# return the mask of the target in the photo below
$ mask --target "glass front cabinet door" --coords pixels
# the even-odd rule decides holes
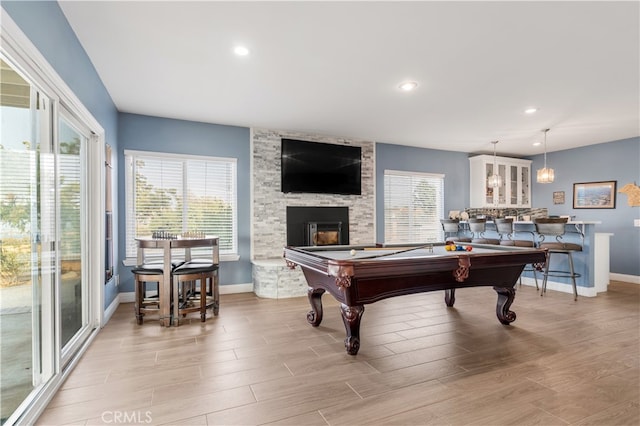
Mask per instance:
[[[490,155],[481,155],[468,158],[470,162],[470,208],[497,207],[530,207],[530,160],[526,160],[503,157],[496,157],[495,166],[497,173],[501,178],[499,186],[494,187],[489,184],[488,178],[494,174],[494,157]]]

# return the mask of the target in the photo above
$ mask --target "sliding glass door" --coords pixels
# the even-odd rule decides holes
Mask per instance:
[[[58,121],[58,167],[57,188],[59,195],[59,243],[57,253],[60,260],[59,305],[60,330],[63,366],[67,362],[77,345],[81,344],[89,330],[89,314],[88,316],[90,290],[87,277],[87,263],[85,257],[87,250],[86,230],[87,204],[86,174],[87,148],[91,132],[86,128],[65,109],[61,108]]]
[[[2,130],[0,134],[0,262],[0,391],[1,423],[13,422],[19,413],[32,403],[44,386],[60,373],[85,341],[95,323],[91,307],[91,288],[88,284],[89,261],[88,202],[87,152],[91,137],[89,129],[59,102],[53,102],[6,58],[1,57],[0,101]]]
[[[1,94],[2,132],[0,138],[0,291],[0,338],[2,343],[0,384],[2,419],[3,423],[23,402],[37,386],[51,378],[53,371],[53,358],[42,355],[53,350],[53,329],[42,326],[51,323],[53,308],[53,289],[55,262],[50,237],[55,234],[55,200],[46,184],[48,175],[53,173],[53,161],[49,132],[51,128],[51,103],[3,59],[0,63],[2,75]],[[46,143],[42,144],[42,135]]]

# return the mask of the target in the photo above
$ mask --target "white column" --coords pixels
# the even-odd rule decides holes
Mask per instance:
[[[596,293],[606,292],[610,279],[610,237],[614,235],[613,233],[595,233],[594,248],[594,285]]]

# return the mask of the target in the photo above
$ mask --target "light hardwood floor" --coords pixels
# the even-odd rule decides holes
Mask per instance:
[[[336,301],[328,294],[324,295],[324,320],[319,328],[310,327],[305,317],[309,307],[306,297],[280,300],[261,299],[252,294],[222,295],[219,318],[209,317],[203,325],[195,313],[191,323],[175,328],[161,328],[154,319],[136,326],[132,304],[121,305],[39,419],[41,425],[79,424],[292,425],[640,425],[640,285],[612,282],[607,293],[573,302],[573,295],[549,291],[542,299],[533,287],[519,286],[513,307],[518,319],[510,326],[500,325],[495,315],[496,293],[489,287],[457,290],[455,308],[446,308],[442,292],[397,297],[366,306],[361,328],[362,345],[357,356],[346,355],[343,344],[345,333]]]

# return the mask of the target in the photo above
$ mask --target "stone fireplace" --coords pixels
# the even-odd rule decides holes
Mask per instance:
[[[375,242],[375,164],[375,146],[373,142],[302,133],[253,128],[251,132],[252,150],[252,254],[254,291],[259,297],[278,298],[305,296],[307,292],[307,285],[300,268],[291,270],[286,267],[283,257],[283,248],[288,245],[303,246],[313,242],[314,234],[318,243],[318,233],[323,231],[322,238],[334,238],[338,227],[340,244],[367,244]],[[294,193],[282,193],[281,188],[281,171],[280,167],[281,137],[308,141],[358,146],[362,147],[362,162],[361,195]],[[291,232],[292,219],[288,216],[290,210],[310,211],[316,215],[299,222]],[[341,210],[347,214],[337,217],[323,215],[334,210]],[[289,234],[295,234],[300,240],[289,241]]]

